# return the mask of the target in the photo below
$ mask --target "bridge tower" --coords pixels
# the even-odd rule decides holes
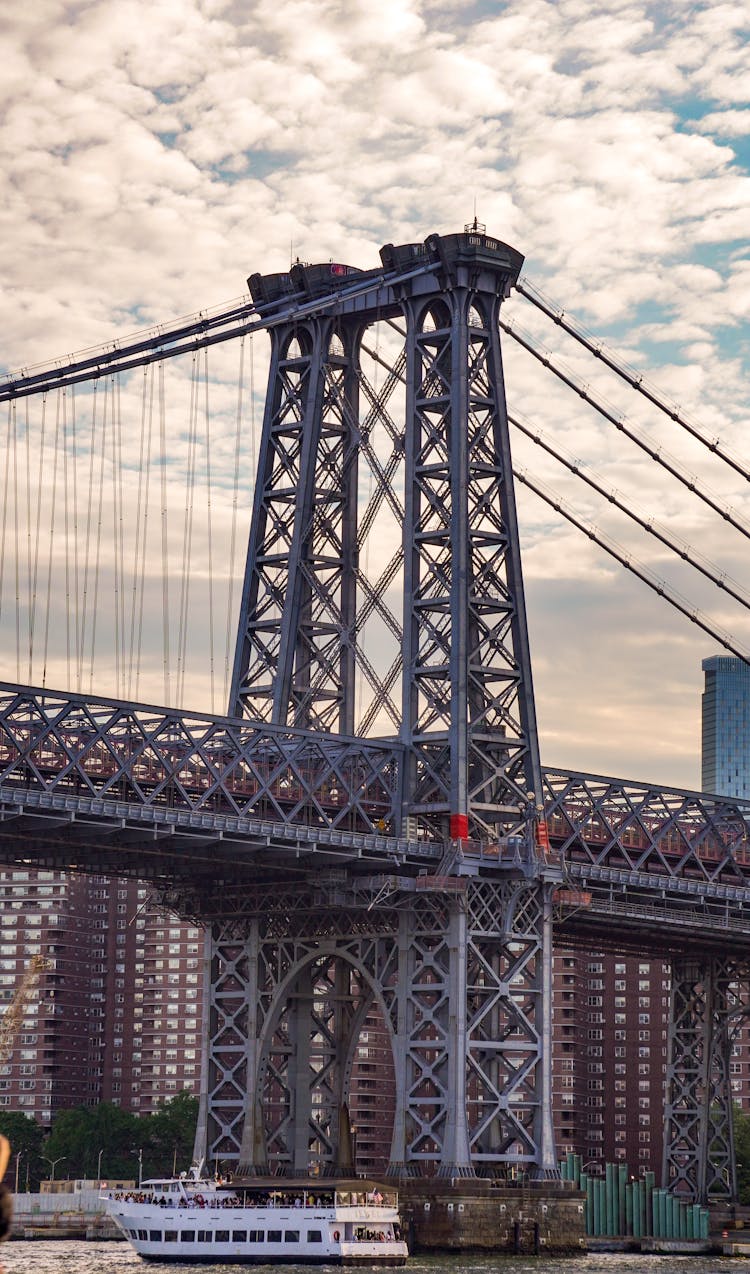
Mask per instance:
[[[205,988],[211,1023],[196,1149],[231,1166],[302,1174],[352,1169],[351,1097],[363,1027],[375,1012],[390,1042],[395,1080],[391,1172],[457,1179],[521,1170],[539,1179],[556,1173],[551,1121],[551,911],[557,884],[560,924],[577,938],[673,959],[663,1183],[695,1201],[734,1201],[730,1058],[735,1030],[749,1014],[750,803],[577,772],[540,769],[499,338],[500,308],[523,263],[519,254],[474,225],[461,234],[381,249],[382,267],[368,272],[330,263],[250,279],[253,302],[3,380],[1,402],[40,395],[67,390],[261,329],[271,335],[271,363],[228,717],[9,683],[0,685],[0,861],[151,880],[166,908],[212,927]],[[380,509],[390,510],[390,531],[381,536]],[[373,693],[362,713],[364,682]]]
[[[374,1004],[386,1025],[393,1053],[396,1093],[390,1171],[454,1177],[500,1174],[511,1165],[537,1177],[556,1175],[551,1115],[551,896],[559,875],[537,835],[542,791],[498,325],[499,309],[523,263],[519,253],[473,226],[464,233],[381,250],[382,271],[361,272],[342,265],[294,266],[289,275],[253,276],[248,282],[271,330],[271,358],[229,714],[320,734],[355,734],[354,678],[361,671],[384,697],[388,688],[359,641],[363,613],[378,603],[360,568],[367,517],[358,478],[373,419],[386,419],[394,445],[391,461],[376,462],[384,499],[400,512],[403,604],[398,630],[401,679],[399,737],[407,758],[400,779],[400,807],[382,832],[412,846],[440,844],[443,858],[432,874],[379,876],[353,852],[334,871],[301,867],[292,886],[258,885],[242,916],[213,924],[209,1063],[203,1095],[203,1149],[248,1171],[331,1172],[350,1164],[349,1088],[360,1027]],[[400,342],[379,392],[365,381],[361,357],[368,328],[385,321]],[[388,399],[401,386],[402,419],[390,420]]]

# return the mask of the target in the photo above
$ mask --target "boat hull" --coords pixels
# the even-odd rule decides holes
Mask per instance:
[[[249,1191],[242,1202],[236,1196],[223,1198],[205,1184],[204,1193],[190,1192],[181,1181],[177,1191],[171,1184],[163,1196],[146,1191],[108,1197],[106,1211],[143,1260],[179,1264],[293,1264],[359,1266],[400,1266],[406,1262],[408,1250],[399,1233],[397,1205],[360,1201],[362,1194],[333,1194],[328,1201],[299,1194],[296,1207],[287,1199],[272,1206],[254,1199]]]
[[[360,1255],[334,1254],[321,1256],[302,1253],[292,1256],[285,1255],[276,1257],[265,1255],[261,1256],[248,1254],[236,1255],[220,1255],[213,1251],[210,1255],[166,1255],[162,1252],[151,1255],[145,1252],[139,1252],[140,1257],[149,1262],[164,1264],[205,1264],[210,1263],[256,1265],[282,1265],[297,1264],[371,1268],[375,1266],[392,1267],[405,1266],[407,1258],[406,1254],[378,1255],[377,1257]]]

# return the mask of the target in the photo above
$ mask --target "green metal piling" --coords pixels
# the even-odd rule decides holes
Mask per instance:
[[[601,1183],[597,1178],[592,1181],[592,1210],[593,1224],[592,1229],[594,1237],[600,1237],[602,1232],[601,1227],[601,1196],[599,1188]]]
[[[608,1163],[605,1168],[606,1212],[606,1226],[605,1233],[609,1236],[615,1235],[617,1231],[616,1226],[617,1205],[616,1192],[615,1164]]]
[[[637,1180],[632,1183],[633,1195],[633,1234],[637,1237],[642,1237],[643,1233],[643,1226],[645,1218],[645,1197],[644,1193],[643,1182]]]
[[[687,1205],[685,1209],[686,1223],[686,1237],[689,1239],[695,1239],[694,1224],[694,1210],[692,1205]]]
[[[646,1214],[643,1232],[646,1235],[655,1235],[654,1222],[653,1196],[655,1187],[655,1174],[649,1170],[644,1176],[644,1187]]]

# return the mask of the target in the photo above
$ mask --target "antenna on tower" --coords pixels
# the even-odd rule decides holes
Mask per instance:
[[[464,229],[465,233],[479,233],[484,234],[486,231],[486,224],[478,222],[476,206],[476,195],[474,198],[474,214],[472,223],[465,224]]]

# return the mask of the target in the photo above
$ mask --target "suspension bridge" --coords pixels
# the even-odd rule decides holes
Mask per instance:
[[[510,431],[601,496],[743,608],[748,595],[729,575],[615,490],[506,402],[501,340],[518,348],[734,531],[750,535],[743,517],[604,397],[597,378],[602,367],[745,481],[744,463],[519,276],[524,258],[476,223],[462,233],[382,248],[377,270],[327,262],[249,278],[250,295],[232,305],[3,378],[0,392],[8,408],[0,586],[9,644],[15,636],[16,683],[0,683],[0,860],[42,867],[128,875],[150,881],[167,906],[208,926],[212,936],[209,1043],[199,1136],[200,1149],[246,1172],[326,1173],[351,1163],[346,1105],[359,1031],[374,1006],[391,1036],[396,1088],[390,1172],[464,1180],[521,1167],[540,1181],[557,1176],[551,1109],[552,940],[657,954],[673,963],[663,1180],[697,1202],[735,1198],[729,1060],[732,1030],[747,1008],[750,881],[749,802],[540,765],[515,494],[519,481],[724,648],[746,658],[740,642],[510,455]],[[502,308],[511,294],[596,362],[593,379],[563,364]],[[233,594],[243,470],[256,469],[243,587]],[[261,333],[270,346],[263,395],[257,390],[252,338]],[[200,611],[199,671],[189,671],[190,607]],[[186,686],[201,686],[212,710],[191,712],[183,704]],[[246,451],[256,402],[263,402],[258,453]],[[164,707],[138,701],[162,677]],[[215,712],[221,682],[226,716]]]

